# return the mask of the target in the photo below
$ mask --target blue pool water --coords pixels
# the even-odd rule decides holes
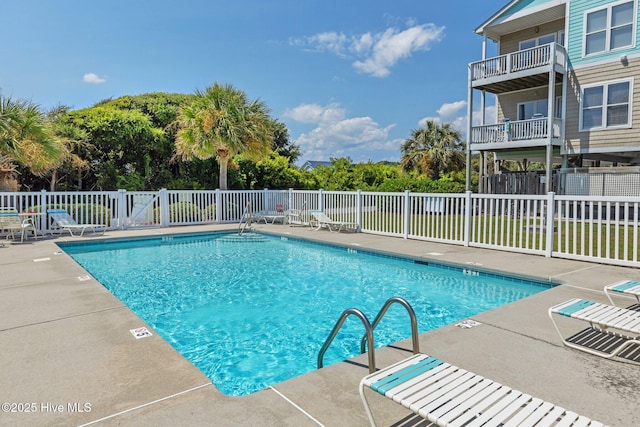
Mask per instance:
[[[195,235],[61,244],[61,248],[67,253],[197,367],[207,375],[221,392],[231,395],[246,395],[274,384],[316,369],[318,351],[342,312],[351,307],[359,308],[372,320],[388,298],[396,296],[406,299],[416,311],[420,333],[431,330],[547,289],[549,285],[436,265],[431,265],[354,250],[310,243],[291,239],[263,236],[243,244],[227,234]],[[324,366],[358,354],[364,329],[358,318],[350,317],[325,355]],[[412,335],[406,309],[396,304],[390,308],[374,334],[376,347],[399,341]]]

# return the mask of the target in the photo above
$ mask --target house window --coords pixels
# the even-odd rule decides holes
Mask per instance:
[[[526,120],[538,117],[547,117],[548,107],[547,99],[538,100],[519,103],[517,107],[517,120]],[[561,97],[556,97],[556,101],[554,107],[554,116],[557,118],[561,118],[561,109],[562,101]]]
[[[523,41],[519,42],[519,50],[523,50],[555,42],[556,40],[556,34],[548,34],[550,35],[541,36],[536,38]]]
[[[631,123],[631,106],[632,80],[627,80],[623,81],[616,81],[598,85],[584,87],[582,92],[580,110],[580,126],[581,130],[605,129],[610,128],[630,127]]]
[[[620,2],[614,3],[604,8],[591,11],[585,13],[584,44],[584,56],[606,52],[617,49],[628,47],[632,47],[635,43],[634,37],[635,31],[634,27],[635,5],[635,1]]]

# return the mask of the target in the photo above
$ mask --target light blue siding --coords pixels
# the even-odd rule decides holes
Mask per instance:
[[[634,38],[635,42],[634,47],[616,50],[583,58],[584,28],[585,12],[591,10],[606,6],[613,3],[620,3],[620,0],[571,0],[569,4],[569,19],[568,56],[571,65],[575,67],[580,65],[611,60],[618,60],[621,55],[628,55],[640,52],[640,48],[638,45],[638,31],[639,27],[638,23],[637,0],[635,3],[636,10],[635,14],[636,21]]]

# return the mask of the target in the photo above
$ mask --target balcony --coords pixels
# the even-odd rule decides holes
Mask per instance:
[[[471,84],[474,89],[483,90],[497,94],[546,85],[549,83],[549,71],[556,71],[556,83],[561,83],[566,69],[566,51],[564,47],[556,43],[548,44],[487,59],[469,64]]]
[[[562,119],[554,118],[550,135],[547,117],[541,118],[509,122],[509,126],[505,123],[477,126],[472,127],[470,143],[470,148],[472,151],[535,147],[547,146],[550,136],[552,145],[561,145],[561,131]]]

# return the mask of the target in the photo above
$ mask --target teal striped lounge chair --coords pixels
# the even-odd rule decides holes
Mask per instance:
[[[95,233],[101,229],[103,235],[104,234],[107,226],[103,224],[78,224],[65,209],[48,209],[47,212],[55,225],[51,228],[55,228],[61,231],[68,231],[72,237],[74,235],[74,231],[80,231],[80,236],[83,236],[86,230],[90,229]]]
[[[636,302],[640,304],[640,281],[625,280],[605,286],[604,291],[612,305],[616,305],[610,296],[616,293],[618,294],[633,296],[636,298]]]
[[[618,356],[637,361],[640,359],[640,311],[628,309],[582,299],[575,298],[551,307],[548,312],[549,316],[560,338],[566,346],[607,358],[612,358]],[[562,316],[589,323],[588,328],[568,338],[564,338],[554,317]]]
[[[582,426],[604,426],[602,424],[553,404],[542,400],[424,354],[418,354],[367,376],[360,382],[360,394],[367,414],[372,426],[376,426],[365,392],[366,387],[402,405],[428,421],[439,426],[486,425],[523,426],[543,425]]]

